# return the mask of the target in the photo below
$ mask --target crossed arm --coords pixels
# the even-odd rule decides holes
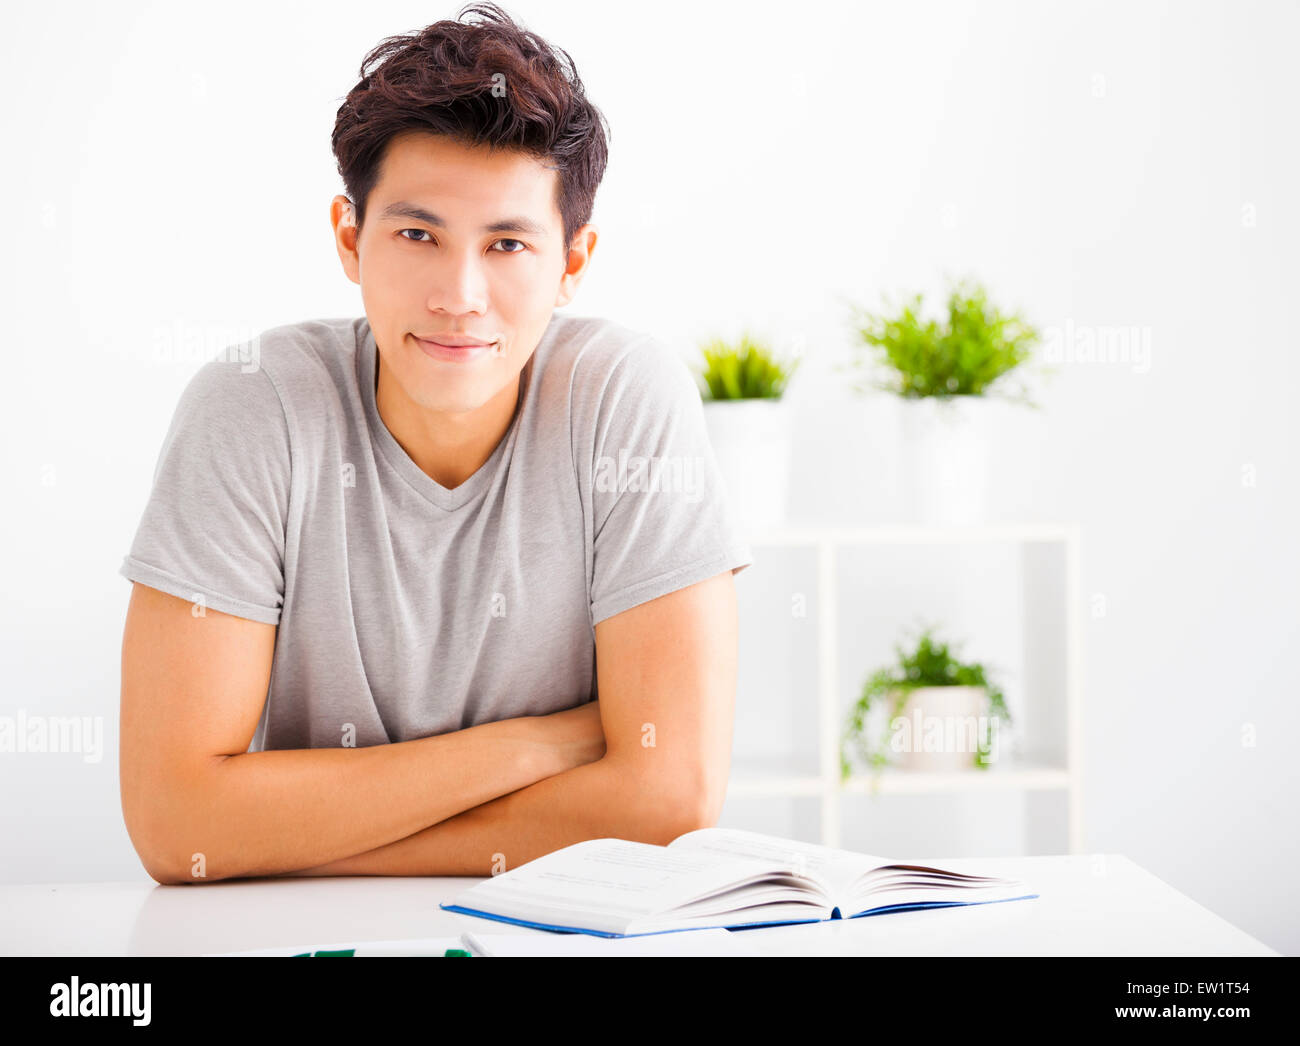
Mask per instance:
[[[602,621],[595,628],[598,694],[606,751],[602,758],[544,779],[449,818],[395,842],[313,868],[281,873],[287,876],[373,875],[486,876],[514,867],[562,847],[590,838],[615,837],[664,844],[682,833],[716,823],[729,776],[738,650],[736,595],[730,570]]]

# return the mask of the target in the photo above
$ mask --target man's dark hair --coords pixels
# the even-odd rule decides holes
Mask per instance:
[[[604,116],[588,101],[570,55],[520,26],[495,3],[474,3],[461,8],[456,20],[440,20],[415,33],[386,38],[366,55],[360,67],[361,78],[338,110],[331,142],[347,195],[354,204],[358,233],[363,223],[368,196],[378,180],[385,147],[395,135],[412,129],[444,135],[466,145],[520,150],[557,170],[557,208],[563,220],[563,249],[566,255],[576,230],[590,219],[595,194],[608,162]],[[467,14],[483,15],[482,23],[460,21]]]

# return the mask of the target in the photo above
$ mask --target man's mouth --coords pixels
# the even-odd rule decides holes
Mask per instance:
[[[495,340],[486,340],[469,335],[447,334],[436,334],[428,336],[416,336],[418,340],[453,348],[461,348],[495,344]]]
[[[418,346],[425,355],[434,360],[446,362],[467,362],[476,360],[493,352],[497,342],[488,343],[458,339],[461,343],[450,343],[453,339],[441,340],[430,340],[414,336]]]

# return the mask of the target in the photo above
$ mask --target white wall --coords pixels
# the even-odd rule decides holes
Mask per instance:
[[[664,336],[687,355],[702,335],[748,323],[808,355],[791,400],[798,405],[793,513],[801,520],[889,521],[893,403],[849,394],[834,364],[850,350],[843,300],[878,305],[882,293],[941,292],[945,275],[973,274],[1041,326],[1137,326],[1150,336],[1151,365],[1066,363],[1037,387],[1043,411],[1016,419],[998,460],[998,519],[1080,522],[1084,597],[1105,596],[1105,617],[1085,616],[1085,836],[1089,851],[1125,854],[1273,947],[1300,954],[1300,905],[1295,901],[1298,693],[1297,410],[1300,341],[1292,314],[1300,166],[1293,124],[1300,79],[1292,54],[1300,13],[1292,4],[697,4],[674,13],[654,3],[615,28],[606,4],[516,2],[507,9],[568,51],[613,129],[611,164],[597,203],[596,265],[571,312],[605,314]],[[121,630],[130,585],[116,573],[142,511],[160,441],[184,380],[225,338],[312,316],[359,315],[360,296],[336,263],[326,209],[339,186],[328,141],[335,111],[370,45],[456,11],[426,4],[223,5],[221,17],[177,4],[25,5],[0,44],[8,247],[1,257],[7,337],[2,713],[103,716],[104,758],[0,754],[0,878],[10,881],[141,877],[118,807],[116,721]]]

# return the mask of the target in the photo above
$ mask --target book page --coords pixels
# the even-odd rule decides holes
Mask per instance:
[[[670,850],[755,858],[804,869],[807,874],[822,881],[843,918],[903,905],[928,904],[970,904],[1037,896],[1023,883],[1013,878],[974,875],[930,866],[925,866],[737,829],[706,828],[687,833],[669,843]]]
[[[908,878],[901,876],[896,880],[884,882],[863,882],[852,895],[848,905],[849,911],[842,911],[842,915],[849,917],[869,911],[878,911],[902,905],[933,904],[975,904],[1038,896],[1022,882],[1014,879],[992,879],[976,882],[936,875]]]
[[[546,855],[480,883],[456,896],[454,904],[514,918],[621,933],[635,920],[667,912],[680,905],[739,886],[778,877],[781,869],[764,860],[717,852],[689,852],[620,839],[588,840]]]
[[[855,881],[869,870],[890,864],[889,859],[738,829],[707,828],[686,833],[671,842],[668,848],[674,851],[685,851],[761,859],[821,881],[832,897],[843,897]]]

